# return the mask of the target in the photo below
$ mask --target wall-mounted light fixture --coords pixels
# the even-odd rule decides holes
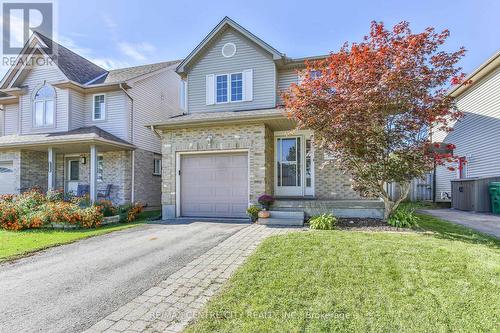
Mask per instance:
[[[86,163],[86,157],[84,156],[80,156],[80,163],[83,165],[87,164]]]

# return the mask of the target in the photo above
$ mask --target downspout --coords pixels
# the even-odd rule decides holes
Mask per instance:
[[[119,86],[121,90],[125,93],[130,100],[131,101],[130,116],[130,134],[130,141],[133,145],[134,143],[134,119],[133,115],[134,101],[133,97],[127,92],[122,83],[120,83]],[[135,204],[135,150],[132,150],[132,158],[131,164],[132,162],[131,171],[131,202]]]

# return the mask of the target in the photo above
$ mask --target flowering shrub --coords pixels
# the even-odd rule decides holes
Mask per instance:
[[[52,223],[63,224],[67,224],[89,228],[99,226],[103,218],[103,214],[102,210],[116,211],[112,204],[107,202],[100,206],[91,206],[87,207],[81,206],[81,202],[87,199],[65,201],[64,193],[60,191],[52,191],[46,194],[46,195],[39,190],[31,190],[18,195],[6,195],[0,196],[0,228],[8,230],[19,230],[33,228],[38,228],[49,225]]]
[[[95,206],[99,208],[104,217],[108,217],[117,215],[117,209],[113,204],[111,201],[102,199],[95,204]]]
[[[51,203],[51,202],[46,204],[42,212],[45,212],[46,219],[45,221],[49,223],[56,223],[76,225],[80,223],[81,219],[81,209],[76,205],[72,203],[64,202],[59,202]]]
[[[65,200],[65,197],[64,190],[60,189],[61,190],[56,190],[48,191],[46,195],[46,197],[47,201],[54,202],[61,201]]]
[[[23,228],[20,222],[20,211],[18,206],[11,201],[0,201],[0,227],[7,230],[19,230]]]
[[[268,210],[274,201],[274,198],[270,195],[266,194],[262,194],[258,199],[259,204],[261,204],[264,209]]]
[[[99,207],[95,206],[91,206],[80,210],[82,211],[81,212],[81,226],[85,228],[87,228],[98,227],[101,223],[104,217]]]
[[[128,212],[127,219],[128,222],[131,222],[137,219],[137,217],[144,209],[144,205],[141,203],[135,203],[130,209]]]
[[[10,194],[6,194],[4,195],[0,195],[0,202],[6,202],[4,201],[11,202],[14,200],[15,196],[16,195]]]

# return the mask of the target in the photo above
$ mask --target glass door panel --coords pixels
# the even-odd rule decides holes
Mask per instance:
[[[277,178],[276,181],[276,194],[286,196],[295,196],[303,194],[302,185],[302,176],[301,174],[302,170],[301,166],[302,162],[301,150],[302,150],[300,137],[288,137],[284,138],[277,138],[276,147],[277,152],[276,157]]]

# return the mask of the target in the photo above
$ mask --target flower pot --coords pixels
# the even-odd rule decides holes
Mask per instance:
[[[263,210],[259,212],[258,215],[259,218],[269,218],[270,214],[270,212],[266,210]]]
[[[118,223],[120,220],[120,215],[114,215],[116,216],[104,217],[102,223],[101,221],[101,225],[111,224],[114,223]]]

